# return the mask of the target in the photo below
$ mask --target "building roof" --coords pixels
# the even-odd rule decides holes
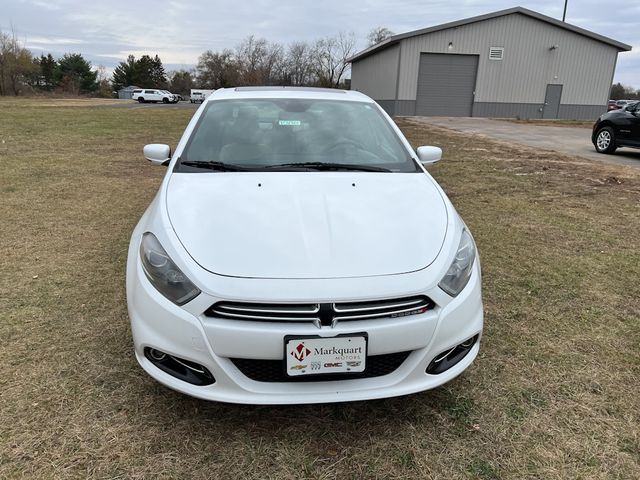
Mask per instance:
[[[466,25],[491,19],[513,14],[521,14],[547,23],[610,45],[621,51],[629,51],[633,48],[631,46],[556,19],[522,7],[511,8],[469,18],[430,27],[392,36],[385,40],[360,52],[348,59],[348,62],[355,62],[398,43],[404,39],[448,29]]]

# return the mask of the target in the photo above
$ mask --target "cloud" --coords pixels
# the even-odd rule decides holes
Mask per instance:
[[[44,46],[79,45],[87,43],[85,40],[59,37],[32,36],[27,39],[28,44],[41,47]]]
[[[194,65],[199,55],[207,49],[233,48],[245,37],[251,34],[284,44],[298,40],[311,40],[345,31],[353,31],[359,40],[359,47],[364,48],[368,31],[375,26],[384,26],[399,33],[513,7],[513,0],[458,0],[453,8],[450,0],[361,0],[354,2],[339,0],[306,1],[294,0],[255,0],[244,2],[181,0],[140,0],[133,2],[118,0],[107,2],[82,2],[78,0],[19,0],[3,2],[0,30],[13,30],[29,45],[46,52],[78,51],[89,58],[111,68],[131,53],[157,55],[167,64]],[[637,20],[640,16],[640,3],[626,0],[608,0],[605,5],[601,0],[571,0],[568,5],[567,22],[629,44],[640,51],[640,33]],[[635,52],[620,55],[616,77],[640,89],[640,59]],[[562,18],[563,2],[556,0],[519,0],[522,6],[556,18]]]

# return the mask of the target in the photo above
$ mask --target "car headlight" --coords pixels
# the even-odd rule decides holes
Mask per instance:
[[[440,282],[439,287],[453,297],[457,296],[464,288],[467,284],[470,278],[474,261],[476,256],[476,249],[473,239],[467,230],[463,229],[461,239],[455,257],[447,272]]]
[[[140,248],[140,252],[143,269],[148,279],[159,292],[174,303],[178,305],[183,305],[197,296],[201,292],[175,264],[163,248],[157,238],[152,233],[148,232],[143,235]]]

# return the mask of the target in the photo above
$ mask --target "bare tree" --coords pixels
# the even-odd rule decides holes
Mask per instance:
[[[367,35],[368,45],[371,46],[378,44],[394,35],[392,31],[385,27],[378,26],[372,29]]]
[[[10,34],[0,33],[0,95],[18,95],[22,87],[28,84],[30,79],[39,67],[33,60],[31,52],[22,45],[18,40],[14,32]]]
[[[312,84],[314,80],[313,75],[313,69],[312,50],[309,44],[305,42],[293,42],[288,48],[286,58],[286,64],[288,79],[288,84],[296,86],[300,86]]]
[[[320,39],[311,44],[304,42],[295,42],[288,45],[286,49],[280,44],[251,36],[246,37],[233,51],[227,50],[220,52],[206,51],[200,56],[196,70],[197,85],[206,88],[216,88],[247,85],[314,85],[328,87],[338,87],[343,80],[349,68],[348,59],[355,54],[355,34],[342,32],[335,36]]]
[[[240,84],[247,85],[265,85],[277,83],[281,83],[285,68],[284,55],[284,48],[279,43],[271,43],[263,38],[256,38],[252,35],[243,40],[236,48],[236,56],[241,73]]]
[[[113,92],[113,88],[108,75],[106,69],[103,65],[99,65],[96,70],[97,74],[96,80],[98,85],[97,91],[96,92],[99,97],[108,98],[112,96]]]
[[[194,85],[194,74],[193,70],[189,70],[181,69],[182,70],[173,71],[168,74],[170,83],[170,90],[174,93],[178,93],[186,97],[190,92]]]
[[[340,32],[338,35],[317,40],[313,47],[312,59],[315,73],[317,77],[318,85],[326,87],[338,87],[349,67],[348,59],[355,54],[355,48],[356,42],[354,33],[348,33]]]
[[[209,50],[203,53],[199,58],[196,70],[196,77],[198,86],[202,88],[208,88],[215,89],[229,87],[238,85],[241,74],[238,62],[233,51],[226,49],[219,53]]]

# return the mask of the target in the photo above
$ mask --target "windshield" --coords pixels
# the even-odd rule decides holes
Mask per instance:
[[[374,104],[359,102],[304,99],[241,99],[216,101],[207,105],[176,166],[176,171],[221,171],[234,169],[251,171],[286,170],[348,170],[406,172],[419,172],[417,166],[389,123]]]

